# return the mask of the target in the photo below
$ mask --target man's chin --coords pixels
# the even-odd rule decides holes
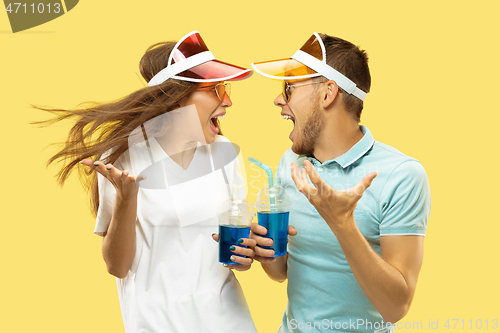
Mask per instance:
[[[295,154],[300,155],[302,155],[311,156],[313,152],[308,149],[304,149],[306,148],[302,145],[298,143],[294,142],[292,145],[291,149]]]

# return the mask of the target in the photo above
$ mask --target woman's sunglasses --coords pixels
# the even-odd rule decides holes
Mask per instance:
[[[230,83],[219,83],[214,85],[201,87],[197,89],[208,89],[206,88],[214,89],[219,100],[222,101],[224,97],[225,94],[227,94],[229,98],[231,91],[231,87]]]

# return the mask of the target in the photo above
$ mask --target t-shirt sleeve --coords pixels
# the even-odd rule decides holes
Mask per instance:
[[[97,178],[98,176],[99,203],[94,233],[101,236],[106,232],[111,221],[115,199],[116,190],[112,184],[105,177],[98,173]],[[124,170],[118,160],[113,164],[117,169]]]
[[[381,205],[381,212],[380,235],[421,235],[425,236],[431,205],[430,190],[427,175],[423,167],[418,161],[410,160],[401,164],[393,170],[382,190],[380,203]]]

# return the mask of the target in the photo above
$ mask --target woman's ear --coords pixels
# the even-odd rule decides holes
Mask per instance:
[[[325,82],[323,102],[323,107],[326,109],[330,107],[338,97],[339,91],[338,85],[337,85],[335,81],[331,80]]]

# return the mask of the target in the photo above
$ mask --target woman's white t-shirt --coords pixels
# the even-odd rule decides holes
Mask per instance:
[[[135,175],[144,174],[148,177],[139,189],[136,226],[136,254],[127,276],[122,279],[116,278],[123,321],[126,333],[146,333],[256,332],[243,292],[233,272],[218,262],[218,245],[210,236],[218,231],[217,209],[230,196],[229,192],[237,182],[239,165],[237,158],[219,168],[220,162],[232,155],[228,153],[229,140],[221,136],[216,136],[215,146],[198,146],[189,167],[185,170],[173,162],[154,138],[149,139],[149,148],[144,141],[131,146],[113,165],[121,170],[126,170]],[[116,191],[112,184],[99,174],[98,180],[100,204],[94,233],[102,235],[110,225]]]

